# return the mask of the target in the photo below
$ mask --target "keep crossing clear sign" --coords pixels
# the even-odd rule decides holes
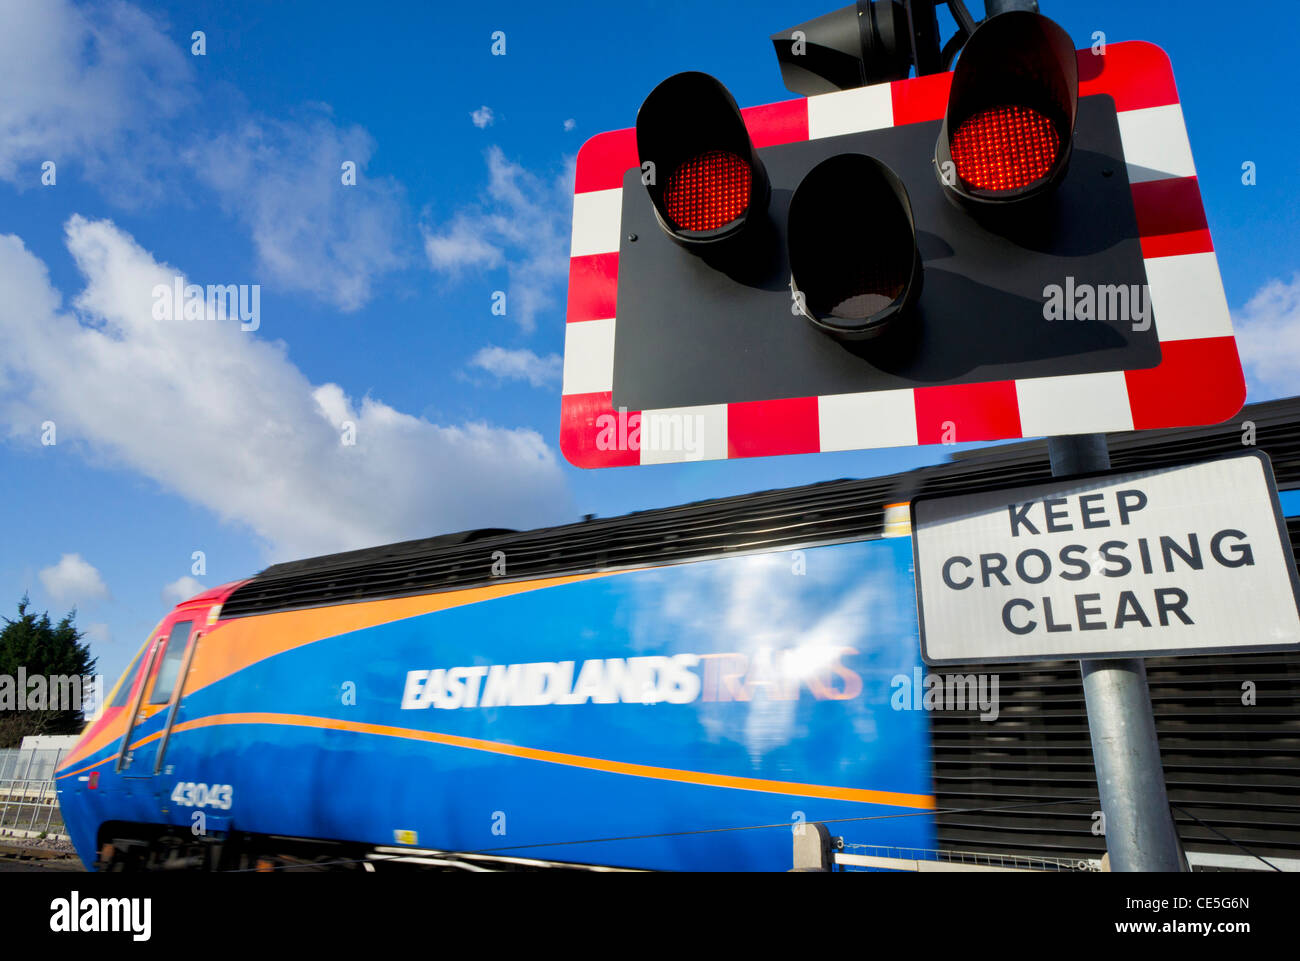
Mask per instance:
[[[1185,466],[1061,479],[1037,485],[917,500],[912,503],[913,544],[922,657],[930,664],[1242,652],[1300,647],[1300,587],[1268,457],[1259,451]]]

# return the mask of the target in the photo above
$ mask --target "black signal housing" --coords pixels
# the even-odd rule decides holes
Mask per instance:
[[[921,292],[923,273],[911,203],[902,181],[885,163],[862,153],[840,153],[819,163],[804,176],[790,200],[787,239],[794,309],[820,330],[842,340],[857,341],[875,338],[908,317]]]
[[[996,15],[979,26],[966,44],[954,72],[946,113],[935,149],[935,172],[951,199],[969,208],[986,209],[1029,201],[1052,192],[1065,176],[1072,150],[1078,106],[1078,69],[1075,48],[1068,34],[1051,19],[1025,10]]]
[[[662,81],[646,98],[637,114],[636,137],[642,179],[661,229],[678,244],[701,250],[716,249],[743,234],[765,217],[771,190],[766,170],[754,147],[737,104],[725,85],[707,73],[683,72]]]
[[[807,96],[854,88],[906,76],[913,60],[913,46],[910,34],[911,18],[905,5],[897,0],[858,0],[855,4],[838,9],[771,36],[785,86],[794,93]],[[937,33],[934,11],[931,5],[925,18],[919,17],[918,29]]]

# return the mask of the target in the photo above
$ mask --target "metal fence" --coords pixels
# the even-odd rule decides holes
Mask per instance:
[[[999,853],[988,853],[895,847],[843,842],[833,856],[836,864],[844,871],[888,870],[893,871],[990,871],[1088,872],[1101,870],[1100,860],[1079,858],[1059,858]]]
[[[65,831],[54,782],[54,771],[65,751],[61,749],[0,749],[0,833],[12,831],[61,836]]]

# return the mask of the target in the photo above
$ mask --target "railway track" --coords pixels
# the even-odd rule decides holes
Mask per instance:
[[[70,853],[41,846],[26,844],[20,844],[12,843],[0,843],[0,859],[19,860],[50,860],[63,859],[71,857]]]

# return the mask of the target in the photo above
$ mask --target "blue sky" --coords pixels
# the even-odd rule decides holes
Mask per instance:
[[[194,551],[205,553],[204,587],[250,575],[275,560],[477,526],[529,527],[839,477],[876,475],[942,459],[940,447],[579,472],[557,449],[572,159],[590,135],[631,125],[644,94],[669,73],[698,68],[721,78],[743,106],[787,99],[767,36],[833,8],[834,2],[396,3],[7,0],[0,10],[0,468],[6,490],[0,523],[0,612],[9,615],[23,592],[56,615],[74,604],[106,674],[116,675],[156,621],[189,588]],[[1253,399],[1292,394],[1300,348],[1297,130],[1278,122],[1292,113],[1294,6],[1260,3],[1247,18],[1208,3],[1044,3],[1082,48],[1101,29],[1109,41],[1149,39],[1169,51]],[[246,333],[229,320],[187,326],[151,322],[151,286],[179,274],[196,284],[261,284],[260,328]],[[357,186],[340,186],[341,161],[357,163]],[[491,314],[492,291],[508,291],[507,316]],[[356,424],[357,446],[337,444],[343,422]],[[1256,163],[1257,185],[1241,184],[1242,162]],[[505,32],[506,56],[491,55],[493,32]],[[192,31],[205,31],[205,56],[192,54]],[[41,185],[44,161],[55,161],[55,185]],[[55,423],[56,444],[40,443],[45,422]]]

